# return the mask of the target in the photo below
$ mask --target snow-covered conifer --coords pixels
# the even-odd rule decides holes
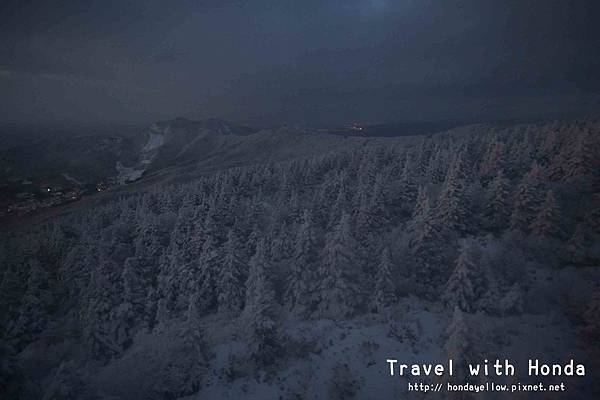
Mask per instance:
[[[302,224],[300,226],[296,238],[293,258],[291,261],[291,272],[288,280],[285,298],[286,304],[297,313],[302,314],[311,311],[314,302],[315,290],[315,273],[314,269],[318,254],[317,239],[312,218],[309,212],[305,210]]]
[[[481,176],[485,178],[487,177],[490,178],[496,175],[497,177],[497,171],[502,170],[505,164],[504,157],[504,144],[497,139],[495,136],[492,141],[489,143],[487,151],[484,157],[479,171]]]
[[[465,232],[469,225],[469,213],[470,201],[468,187],[466,167],[463,160],[463,156],[459,154],[455,158],[448,172],[442,188],[436,210],[436,219],[444,228],[461,232]]]
[[[228,239],[224,246],[224,251],[223,264],[220,273],[218,285],[218,308],[220,312],[238,313],[243,309],[245,294],[245,273],[243,264],[239,254],[240,246],[234,233],[231,229],[228,234]]]
[[[481,270],[478,266],[475,252],[473,248],[474,244],[471,242],[464,241],[461,246],[460,253],[457,259],[455,269],[446,284],[442,298],[445,304],[453,308],[457,307],[466,312],[473,312],[477,307],[476,303],[485,289],[483,280],[481,276]]]
[[[396,303],[398,299],[396,295],[396,286],[394,282],[393,273],[394,266],[392,262],[391,253],[388,247],[385,247],[381,255],[379,262],[375,286],[372,300],[375,307],[378,311],[386,308]]]
[[[360,282],[361,274],[360,267],[356,262],[356,244],[351,232],[350,218],[349,214],[343,214],[334,232],[330,234],[326,243],[322,260],[320,298],[319,310],[321,314],[330,317],[348,316],[353,314],[361,304],[363,294]]]
[[[28,277],[25,291],[21,300],[21,304],[18,317],[14,323],[11,330],[14,335],[24,335],[28,336],[43,329],[47,320],[49,311],[48,309],[51,305],[53,300],[52,288],[50,286],[50,275],[37,259],[33,259],[28,262]]]
[[[417,196],[415,204],[412,212],[412,216],[409,224],[409,228],[414,229],[421,225],[425,220],[431,216],[431,209],[430,200],[427,192],[424,187],[420,187]]]
[[[117,337],[114,321],[114,311],[119,304],[116,289],[110,282],[105,268],[99,268],[94,271],[91,277],[89,286],[86,291],[82,309],[80,314],[83,337],[92,355],[97,358],[107,359],[120,353],[122,349]]]
[[[455,364],[459,364],[466,365],[466,363],[471,361],[472,352],[472,348],[469,337],[468,328],[466,323],[464,314],[458,306],[455,306],[453,311],[452,318],[445,330],[446,340],[443,347],[448,358],[453,360]]]
[[[540,236],[556,236],[560,234],[560,214],[559,209],[552,191],[548,189],[545,200],[537,215],[531,224],[530,228],[533,233]]]
[[[273,361],[277,356],[277,352],[280,346],[279,342],[277,325],[275,321],[276,316],[275,311],[275,292],[270,278],[271,270],[267,258],[265,240],[258,241],[255,254],[250,261],[250,269],[246,287],[246,299],[243,315],[244,325],[247,329],[247,341],[250,355],[259,365],[265,365]]]
[[[206,312],[214,310],[217,305],[217,285],[221,260],[220,254],[213,238],[209,236],[203,245],[201,257],[198,263],[199,273],[197,280],[191,279],[189,289],[185,294],[190,295],[195,292],[194,287],[197,287],[198,299],[198,305],[201,311]]]
[[[504,296],[500,300],[498,307],[503,315],[516,314],[521,314],[523,311],[523,300],[522,291],[519,284],[515,282],[510,288]]]
[[[510,224],[513,229],[518,229],[523,231],[527,231],[531,223],[535,217],[542,202],[542,174],[541,167],[535,161],[529,172],[523,178],[517,189],[514,200],[514,204]]]
[[[483,210],[484,216],[484,225],[497,232],[502,230],[508,225],[508,221],[510,214],[509,195],[510,197],[509,189],[510,191],[509,181],[505,178],[502,170],[499,170],[492,182],[489,185],[486,195],[486,203]]]
[[[570,255],[572,263],[579,264],[586,260],[587,248],[587,240],[585,227],[583,223],[579,223],[576,227],[571,237],[567,243],[567,249]]]

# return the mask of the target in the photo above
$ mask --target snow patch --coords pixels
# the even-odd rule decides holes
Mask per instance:
[[[161,130],[158,126],[154,125],[150,127],[150,130],[148,140],[144,146],[141,150],[140,164],[145,167],[151,164],[157,155],[160,148],[164,145],[165,141],[165,135],[170,133],[170,128],[168,127],[163,130]]]
[[[146,169],[137,170],[132,167],[128,167],[124,166],[121,162],[117,162],[116,167],[118,174],[117,179],[120,184],[124,184],[135,181],[141,178]]]
[[[160,147],[164,144],[164,136],[162,133],[158,133],[154,132],[151,131],[149,135],[148,141],[142,149],[142,152],[147,152],[151,151]]]

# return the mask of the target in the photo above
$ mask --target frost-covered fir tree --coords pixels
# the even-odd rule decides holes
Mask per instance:
[[[435,151],[427,170],[426,174],[426,178],[429,183],[436,184],[443,183],[446,173],[448,158],[446,150],[438,147]]]
[[[60,276],[63,278],[61,279],[70,295],[76,297],[80,295],[87,285],[89,278],[91,264],[87,261],[90,259],[90,253],[91,251],[88,245],[77,244],[67,251],[67,255],[61,265]]]
[[[359,187],[352,201],[353,205],[352,205],[354,220],[354,234],[359,240],[368,241],[371,235],[372,226],[371,204],[368,192],[371,190],[365,186],[368,184],[361,184]]]
[[[426,219],[431,217],[431,209],[430,200],[428,195],[424,187],[419,187],[417,196],[415,204],[412,212],[412,216],[410,221],[408,225],[410,229],[414,229],[421,225]]]
[[[482,163],[479,170],[481,176],[485,178],[489,179],[496,175],[496,171],[502,170],[505,164],[504,155],[504,144],[499,141],[497,137],[495,137],[490,142]]]
[[[386,199],[387,195],[386,186],[386,179],[382,173],[378,173],[376,176],[369,203],[369,227],[371,231],[379,231],[385,228],[386,225],[389,221],[389,217],[387,209],[387,203]]]
[[[333,233],[329,234],[323,254],[320,273],[321,281],[319,310],[320,314],[329,317],[342,317],[352,315],[361,304],[363,293],[360,282],[361,274],[360,266],[356,262],[356,242],[352,235],[351,222],[349,214],[343,214]]]
[[[208,367],[212,356],[210,349],[205,339],[205,335],[200,318],[201,312],[199,308],[198,294],[193,294],[190,298],[186,313],[186,319],[181,334],[180,340],[172,346],[172,352],[169,357],[163,360],[158,378],[153,382],[151,398],[178,398],[193,395],[199,391],[203,380],[208,371]]]
[[[167,322],[171,317],[171,313],[168,307],[168,301],[164,298],[160,298],[157,302],[156,311],[156,315],[154,319],[156,324],[159,328],[163,328]]]
[[[288,279],[285,297],[285,301],[288,307],[298,314],[304,314],[312,311],[315,301],[315,264],[318,254],[318,245],[313,221],[309,212],[305,210],[303,218],[303,222],[299,227],[295,242],[293,258],[291,261],[291,272]]]
[[[372,304],[377,311],[383,310],[395,304],[398,299],[396,293],[396,286],[394,282],[393,272],[394,268],[392,261],[391,253],[387,245],[383,250],[380,257],[373,295],[372,300]]]
[[[588,128],[581,128],[576,132],[572,132],[572,136],[569,141],[568,145],[564,146],[561,156],[559,157],[560,167],[562,171],[562,180],[569,181],[575,178],[593,175],[598,169],[600,165],[600,151],[597,150],[600,145],[600,140],[593,130]]]
[[[213,311],[217,305],[217,284],[219,276],[219,270],[221,263],[221,259],[219,251],[213,238],[209,235],[203,246],[202,253],[198,265],[200,270],[197,280],[190,280],[189,283],[193,285],[188,293],[193,294],[195,285],[198,291],[198,305],[201,311],[206,312]]]
[[[419,291],[423,291],[427,295],[433,295],[437,286],[444,282],[445,270],[445,265],[443,262],[443,237],[438,227],[433,215],[434,210],[429,205],[429,200],[427,194],[422,190],[415,208],[414,218],[410,222],[409,251],[412,256],[412,277]]]
[[[105,270],[99,268],[94,271],[91,277],[89,286],[86,290],[85,296],[80,314],[83,338],[94,358],[105,359],[110,358],[121,353],[121,342],[117,336],[117,332],[114,321],[114,311],[118,305],[118,296],[114,287],[110,282]]]
[[[468,186],[468,179],[467,168],[463,160],[463,156],[459,154],[455,158],[446,176],[439,199],[436,210],[436,218],[445,229],[453,230],[459,232],[465,232],[469,226],[470,213],[469,212],[470,202]]]
[[[143,265],[136,257],[126,259],[122,274],[122,283],[123,287],[121,308],[128,313],[126,317],[131,325],[136,320],[144,319],[145,302],[147,297],[146,288],[148,284],[143,275]]]
[[[111,313],[111,323],[114,334],[114,341],[120,348],[125,349],[130,346],[131,342],[132,330],[146,318],[143,314],[144,309],[144,305],[137,303],[137,301],[132,295],[132,281],[127,276],[131,277],[128,270],[124,269],[125,276],[121,283],[122,294],[120,303],[116,304]],[[143,283],[138,281],[141,289],[145,291],[145,287]],[[142,301],[146,300],[144,295]]]
[[[239,254],[240,245],[234,233],[231,229],[228,234],[228,239],[224,246],[224,253],[223,262],[218,283],[218,308],[220,312],[237,314],[243,309],[245,294],[245,283],[246,273],[244,265]]]
[[[189,304],[186,313],[186,319],[183,331],[184,342],[192,348],[198,361],[199,366],[205,366],[211,357],[210,350],[205,338],[205,332],[202,324],[201,317],[202,313],[198,306],[199,296],[198,294],[193,294],[190,298]]]
[[[329,213],[328,228],[333,228],[339,219],[342,213],[347,212],[349,208],[349,203],[346,192],[344,187],[340,186],[336,198],[332,207]]]
[[[451,320],[445,330],[446,339],[443,347],[448,359],[452,359],[455,365],[466,365],[466,363],[471,362],[472,350],[468,332],[468,328],[465,319],[464,315],[460,308],[457,305],[454,309]]]
[[[547,237],[557,237],[560,233],[560,212],[552,190],[548,190],[543,204],[530,226],[531,232],[537,235]]]
[[[249,261],[254,254],[256,250],[256,245],[258,241],[262,234],[258,226],[257,225],[253,225],[251,230],[250,230],[244,245],[244,250],[245,262]]]
[[[498,307],[502,315],[521,314],[523,311],[523,299],[522,290],[519,284],[515,282],[500,300]]]
[[[33,334],[41,331],[44,327],[48,317],[49,309],[53,301],[53,294],[50,285],[50,275],[40,263],[37,259],[33,259],[28,262],[28,277],[25,291],[21,300],[21,304],[18,317],[13,325],[11,330],[14,335],[28,337]]]
[[[585,262],[586,258],[587,250],[587,240],[585,227],[583,223],[579,223],[576,227],[571,237],[567,243],[567,250],[573,263],[578,264]]]
[[[432,151],[432,141],[427,139],[422,139],[419,143],[417,149],[417,153],[415,166],[416,168],[416,172],[419,177],[425,177],[431,157]]]
[[[513,209],[510,222],[511,228],[523,231],[527,231],[531,223],[535,217],[543,200],[542,187],[543,189],[542,174],[541,167],[535,161],[531,167],[530,171],[524,176],[519,185],[515,194],[513,205]]]
[[[493,180],[489,185],[486,195],[486,203],[484,207],[484,225],[496,233],[507,227],[510,214],[510,206],[509,202],[510,190],[509,181],[505,178],[502,170],[499,170]]]
[[[405,209],[409,210],[412,205],[417,197],[418,190],[415,177],[414,164],[411,160],[410,156],[406,154],[403,166],[402,173],[399,185],[396,189],[398,192],[398,196]]]
[[[243,313],[243,323],[247,334],[246,338],[251,358],[260,365],[267,365],[277,357],[277,352],[280,346],[279,335],[276,322],[276,308],[275,291],[271,281],[271,270],[267,258],[265,240],[258,240],[256,252],[250,261],[250,267],[248,279],[246,283],[246,294],[245,307]]]
[[[457,259],[455,268],[447,282],[442,297],[445,304],[452,308],[457,307],[461,310],[467,312],[473,312],[477,307],[477,302],[485,289],[481,271],[477,264],[477,256],[474,248],[475,244],[469,241],[464,241],[461,246],[460,253]]]

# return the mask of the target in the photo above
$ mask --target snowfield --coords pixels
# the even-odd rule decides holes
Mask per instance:
[[[257,132],[244,138],[214,133],[228,130],[218,121],[210,121],[212,131],[194,141],[192,155],[205,154],[201,162],[187,165],[190,180],[179,184],[161,183],[107,199],[100,204],[59,216],[39,225],[2,233],[0,259],[0,397],[14,399],[366,399],[471,397],[472,393],[408,393],[408,383],[565,384],[566,392],[545,392],[541,398],[592,399],[600,395],[600,141],[600,123],[590,120],[504,127],[476,125],[426,137],[381,140],[336,138],[286,130]],[[200,137],[187,121],[178,121],[169,135],[154,132],[144,147],[148,154],[161,150],[153,165],[177,155],[186,139]],[[405,364],[444,364],[453,359],[456,376],[389,376],[389,357]],[[527,359],[565,365],[570,359],[585,365],[586,376],[527,377]],[[467,364],[509,359],[519,373],[506,377],[469,377]],[[138,179],[145,170],[116,164],[122,182]],[[532,393],[487,392],[485,398],[530,398]],[[302,155],[320,143],[319,151]]]

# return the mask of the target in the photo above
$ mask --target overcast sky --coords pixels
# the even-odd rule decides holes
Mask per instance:
[[[0,4],[0,122],[57,123],[140,122],[175,117],[221,117],[247,123],[336,123],[353,120],[369,123],[458,119],[472,121],[502,118],[577,116],[600,110],[600,34],[597,21],[600,10],[599,1],[507,0],[440,1],[426,0],[361,0],[157,1],[153,0],[51,1],[3,0]]]

